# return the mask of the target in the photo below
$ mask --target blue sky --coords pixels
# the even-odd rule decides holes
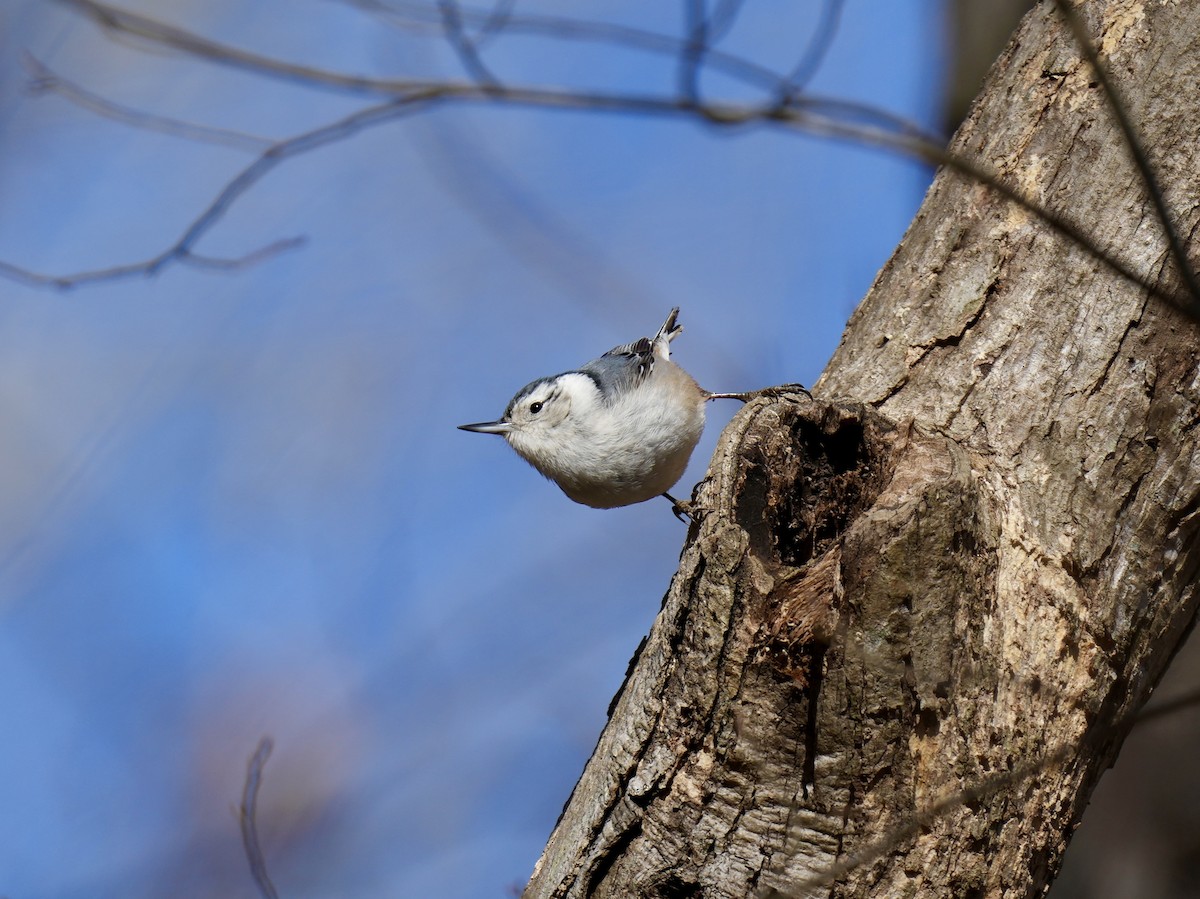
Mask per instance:
[[[253,896],[233,815],[248,757],[264,733],[275,739],[259,810],[270,870],[285,896],[495,897],[525,880],[604,722],[605,710],[668,585],[686,531],[662,501],[606,512],[574,505],[497,440],[459,432],[454,425],[497,417],[516,388],[654,330],[675,304],[685,328],[673,354],[709,390],[728,391],[817,378],[852,310],[912,218],[931,173],[882,152],[766,129],[721,132],[683,120],[478,106],[441,107],[286,162],[245,195],[199,246],[208,255],[235,255],[299,234],[305,246],[234,274],[186,269],[61,292],[0,282],[0,708],[0,893],[14,897]],[[137,109],[279,139],[360,108],[363,98],[262,79],[105,34],[71,11],[36,0],[0,2],[0,260],[58,275],[149,258],[169,244],[253,155],[129,127],[27,88],[22,51],[87,89]],[[336,0],[214,3],[146,1],[126,6],[256,52],[349,72],[395,77],[461,77],[457,58],[436,38],[408,33]],[[850,1],[812,91],[873,103],[930,125],[936,113],[944,51],[941,3]],[[491,41],[484,57],[505,82],[662,93],[673,89],[673,59],[516,34]],[[816,4],[751,3],[725,47],[784,70],[799,56],[815,23]],[[620,3],[519,6],[675,32],[678,6]],[[679,493],[698,481],[735,402],[710,408],[710,423]],[[748,99],[747,87],[715,75],[701,82],[705,95]]]

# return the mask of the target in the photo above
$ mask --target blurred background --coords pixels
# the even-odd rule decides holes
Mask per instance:
[[[226,261],[294,237],[304,242],[227,271],[176,262],[145,271],[271,143],[322,128],[382,98],[251,73],[103,27],[70,3],[0,0],[0,261],[25,270],[0,281],[0,896],[11,897],[256,897],[235,817],[249,757],[264,734],[276,745],[264,774],[258,817],[268,868],[282,896],[505,897],[523,885],[604,723],[606,707],[667,588],[686,532],[664,501],[604,512],[572,504],[496,439],[456,431],[455,424],[497,418],[517,388],[655,330],[674,304],[686,329],[674,357],[712,391],[817,379],[846,321],[913,216],[933,173],[893,154],[761,127],[719,131],[686,118],[450,103],[353,131],[283,160],[231,202],[193,250]],[[1017,19],[994,4],[745,1],[708,4],[726,16],[719,51],[801,79],[809,91],[881,106],[938,134],[954,123]],[[1181,713],[1139,730],[1096,796],[1054,896],[1200,896],[1200,791],[1193,773],[1198,716]],[[457,80],[480,73],[444,39],[438,4],[380,0],[123,0],[126,9],[246,53],[369,78]],[[504,84],[670,97],[678,90],[682,5],[612,1],[461,7],[463,29],[489,71]],[[707,66],[697,84],[703,97],[744,103],[769,97],[763,86]],[[678,494],[690,493],[736,403],[710,406],[710,425]],[[1200,667],[1185,652],[1162,690],[1196,684]],[[126,266],[62,291],[36,280]]]

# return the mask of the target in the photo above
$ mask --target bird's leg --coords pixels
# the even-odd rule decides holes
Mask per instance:
[[[707,399],[733,398],[746,402],[761,397],[777,397],[791,394],[802,393],[811,399],[811,392],[801,384],[795,383],[764,388],[759,390],[739,393],[707,393]]]
[[[681,501],[676,499],[666,492],[660,494],[672,503],[672,512],[679,520],[687,522],[694,521],[698,521],[695,511],[694,503],[690,501]]]

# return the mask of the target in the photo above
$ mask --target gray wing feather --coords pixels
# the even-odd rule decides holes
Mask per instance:
[[[616,355],[644,355],[648,353],[652,354],[654,346],[664,339],[668,344],[684,329],[677,322],[679,307],[674,307],[653,339],[643,337],[631,343],[615,347],[604,354],[605,356]]]
[[[642,382],[652,369],[653,363],[653,355],[651,345],[648,339],[643,338],[638,343],[616,348],[602,356],[585,364],[578,370],[593,379],[606,401],[635,388]]]
[[[656,348],[661,348],[667,356],[669,343],[683,329],[677,322],[679,308],[675,307],[670,312],[666,320],[653,339],[643,337],[631,343],[615,347],[600,357],[581,367],[579,371],[593,379],[607,401],[640,385],[653,370]]]

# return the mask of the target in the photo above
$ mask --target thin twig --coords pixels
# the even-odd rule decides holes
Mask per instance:
[[[127,12],[94,0],[55,0],[85,14],[112,32],[125,33],[220,64],[314,88],[379,96],[390,96],[437,86],[445,82],[371,78],[298,65],[233,48],[143,16]],[[673,36],[622,25],[546,15],[509,15],[505,20],[505,32],[549,36],[562,40],[590,41],[677,57],[686,43]],[[705,55],[705,64],[735,79],[777,95],[783,75],[743,58],[719,52],[710,45]],[[426,23],[430,33],[444,34],[444,25],[438,11],[426,4],[399,2],[385,5],[378,0],[336,0],[353,8],[401,19],[401,8],[417,22]],[[886,110],[851,101],[807,95],[803,102],[859,110],[858,114],[876,121],[890,121],[907,133],[926,135],[934,144],[941,140],[916,124]],[[464,26],[487,27],[489,13],[458,3],[457,7]]]
[[[56,73],[27,52],[22,52],[22,63],[30,76],[29,89],[35,93],[52,92],[77,105],[103,117],[144,130],[150,130],[193,141],[221,145],[247,151],[260,151],[274,143],[271,139],[232,130],[217,128],[149,113],[110,100],[85,89],[76,83]]]
[[[302,235],[278,240],[259,249],[236,258],[209,256],[186,251],[178,258],[180,262],[195,268],[224,271],[235,271],[255,266],[272,257],[300,247],[307,243],[307,237]]]
[[[26,282],[61,287],[137,275],[153,275],[190,252],[194,243],[222,217],[230,205],[282,161],[436,102],[503,101],[512,105],[548,109],[581,109],[628,114],[696,116],[711,124],[728,127],[771,125],[795,128],[811,135],[837,138],[903,153],[932,165],[943,165],[984,184],[1043,221],[1123,277],[1166,302],[1187,309],[1180,297],[1167,292],[1097,245],[1079,225],[1025,197],[976,162],[952,154],[923,138],[837,120],[794,106],[782,108],[711,104],[693,106],[674,97],[601,94],[505,86],[486,88],[475,84],[421,83],[405,95],[272,146],[227,186],[174,245],[146,262],[65,276],[46,276],[0,262],[0,273]]]
[[[684,22],[684,39],[679,56],[679,67],[678,86],[680,95],[689,105],[700,106],[699,78],[705,54],[708,48],[708,23],[704,0],[683,0]]]
[[[232,205],[254,185],[285,160],[352,136],[365,128],[398,118],[436,98],[436,94],[413,94],[363,109],[327,125],[273,144],[229,182],[217,196],[170,247],[155,256],[140,262],[60,276],[45,275],[0,261],[0,274],[25,283],[67,289],[94,282],[117,280],[130,277],[156,275],[170,265],[179,262],[210,268],[231,269],[242,268],[299,245],[304,239],[299,237],[280,240],[240,258],[225,260],[193,254],[194,245],[222,219]]]
[[[479,99],[472,85],[430,80],[375,78],[304,66],[234,48],[142,16],[122,11],[94,0],[56,0],[84,12],[110,30],[133,35],[222,65],[250,71],[258,75],[316,88],[385,97],[437,90],[448,96],[462,94],[467,99]],[[794,108],[837,110],[870,121],[888,124],[909,135],[918,135],[936,145],[940,139],[922,129],[919,125],[889,111],[860,102],[808,94],[791,104]],[[625,27],[578,22],[579,34],[614,44],[624,44],[674,56],[683,51],[685,45],[680,39]],[[780,74],[736,57],[718,54],[710,49],[706,54],[707,65],[720,65],[727,74],[775,93],[780,89]],[[519,94],[531,101],[540,93],[549,99],[548,105],[559,106],[573,95],[580,98],[580,107],[587,108],[592,99],[599,105],[612,106],[608,101],[621,99],[598,92],[569,92],[506,87],[504,99]],[[571,20],[540,17],[538,30],[566,38],[573,37]],[[532,25],[533,19],[512,17],[507,29]],[[762,119],[776,107],[744,106]],[[344,0],[357,6],[371,4],[375,0]],[[466,7],[457,6],[461,18],[467,22]],[[686,111],[685,105],[670,101],[677,111]],[[637,96],[625,98],[636,105]]]
[[[730,33],[734,27],[744,4],[744,0],[719,0],[708,20],[708,43],[710,50],[720,41]]]
[[[791,102],[802,93],[826,57],[836,35],[845,0],[825,0],[821,7],[821,13],[816,27],[804,52],[785,80],[785,86],[780,94],[779,101],[785,105]]]
[[[1178,711],[1200,707],[1200,691],[1194,691],[1169,700],[1166,700],[1149,708],[1142,709],[1137,716],[1135,725],[1139,725],[1172,715]]]
[[[441,15],[445,37],[458,56],[468,76],[487,91],[499,87],[499,82],[483,62],[475,44],[466,34],[456,0],[436,0]]]
[[[269,736],[265,736],[260,741],[248,764],[239,813],[239,819],[243,845],[255,883],[265,899],[278,899],[278,894],[269,876],[257,831],[257,799],[264,767],[273,749],[273,742]]]
[[[223,65],[314,88],[375,96],[393,96],[438,89],[451,93],[469,87],[443,81],[372,78],[299,65],[233,48],[143,16],[122,11],[94,0],[56,0],[86,14],[111,31],[130,34]],[[674,56],[682,52],[685,44],[677,38],[629,27],[546,16],[511,16],[506,25],[507,31],[547,34],[562,39],[594,40]],[[795,99],[794,108],[843,111],[853,117],[886,124],[909,135],[920,136],[935,145],[942,140],[913,122],[884,109],[853,101],[809,94]],[[779,93],[782,75],[744,59],[717,52],[710,47],[705,56],[706,64],[734,78],[774,94]],[[486,22],[481,12],[457,5],[463,23]],[[389,10],[377,0],[339,0],[357,8]],[[431,9],[421,4],[398,4],[418,8],[436,16]],[[601,96],[580,92],[579,97]],[[438,31],[445,29],[437,16]]]
[[[548,14],[533,13],[520,15],[510,14],[504,20],[504,33],[551,37],[557,40],[595,43],[675,57],[683,51],[686,42],[675,36],[620,24],[556,16]],[[715,12],[709,24],[709,46],[705,56],[706,65],[748,85],[774,92],[782,76],[769,68],[740,57],[721,52],[713,46],[718,18],[725,23],[722,34],[731,26],[741,3],[728,1],[721,6],[731,8],[727,13]],[[378,0],[334,0],[341,4],[387,18],[392,25],[410,31],[419,29],[431,34],[441,34],[440,16],[427,4],[403,2],[385,4]],[[459,10],[465,24],[486,27],[490,13],[459,3]]]
[[[515,0],[497,0],[490,13],[479,28],[475,44],[477,49],[505,30],[512,17],[512,12],[515,7]]]
[[[84,14],[106,30],[146,40],[154,44],[171,47],[196,57],[217,61],[229,66],[259,73],[269,70],[273,77],[286,79],[302,84],[321,85],[327,88],[363,94],[384,95],[403,93],[414,86],[410,83],[382,80],[344,74],[278,60],[268,60],[264,57],[228,46],[154,19],[91,0],[55,0]]]
[[[678,97],[623,95],[567,91],[539,88],[374,79],[300,66],[247,53],[146,18],[117,10],[92,0],[58,0],[91,15],[108,28],[137,35],[212,60],[269,76],[337,89],[380,94],[401,94],[400,102],[406,106],[414,102],[499,100],[515,105],[549,109],[577,109],[647,115],[684,115],[722,126],[774,125],[794,128],[816,136],[833,137],[896,151],[933,165],[943,165],[992,188],[1004,198],[1037,217],[1119,275],[1156,297],[1196,317],[1200,315],[1189,300],[1158,286],[1127,263],[1097,245],[1082,227],[1017,192],[978,162],[954,155],[925,137],[842,121],[813,112],[824,102],[831,108],[853,108],[853,104],[805,97],[787,105],[692,104]],[[234,182],[185,235],[182,246],[209,227],[223,213],[227,203],[245,191],[244,181],[255,182],[276,163],[261,159]],[[181,254],[169,250],[158,265],[134,267],[144,273],[154,273]],[[305,141],[297,139],[289,155],[306,151]],[[339,132],[340,122],[312,133]],[[373,108],[377,115],[391,104]],[[354,130],[375,123],[363,121]],[[47,279],[47,283],[57,283],[63,279]],[[11,273],[12,265],[0,268]]]
[[[195,254],[176,243],[158,255],[139,262],[82,271],[66,275],[49,275],[9,263],[0,260],[0,276],[35,287],[45,287],[67,290],[93,283],[118,281],[138,277],[150,277],[156,275],[169,265],[176,262],[198,268],[232,272],[258,265],[270,258],[304,245],[308,241],[304,235],[281,239],[238,257],[217,257]]]

